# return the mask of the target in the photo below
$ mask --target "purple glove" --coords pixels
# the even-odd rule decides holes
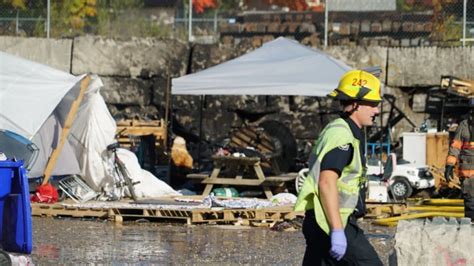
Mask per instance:
[[[346,253],[347,245],[347,240],[343,229],[337,229],[331,231],[331,236],[330,234],[331,242],[331,247],[329,252],[331,256],[337,260],[337,261],[341,260],[345,253]]]

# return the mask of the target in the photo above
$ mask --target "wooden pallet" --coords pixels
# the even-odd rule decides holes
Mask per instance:
[[[367,214],[364,216],[367,218],[383,218],[390,217],[403,214],[408,212],[406,204],[402,203],[367,203],[366,206],[367,210]]]
[[[224,222],[222,223],[235,222],[242,220],[264,222],[273,222],[277,221],[290,220],[295,218],[297,214],[293,211],[291,207],[283,208],[277,207],[276,208],[256,209],[234,209],[212,210],[194,210],[192,213],[192,223],[215,223]]]
[[[456,77],[450,76],[443,76],[441,79],[441,88],[447,89],[456,94],[463,97],[474,97],[474,81],[461,79]]]
[[[101,218],[105,219],[109,217],[109,210],[100,208],[81,208],[77,207],[65,206],[61,204],[53,204],[35,203],[31,203],[32,215],[35,216],[58,217],[58,216],[83,218],[84,217],[90,217]]]
[[[89,208],[82,208],[61,204],[50,204],[32,203],[32,216],[58,217],[62,216],[79,218],[84,217],[92,217],[112,220],[117,223],[121,223],[125,220],[134,221],[141,219],[145,219],[149,221],[168,221],[172,220],[177,221],[181,220],[189,225],[194,224],[203,224],[234,223],[242,220],[256,222],[273,222],[287,220],[291,220],[299,214],[293,211],[291,206],[260,209],[225,209],[221,208],[203,209],[151,209],[148,207],[141,208],[133,207]]]
[[[135,144],[134,142],[137,137],[149,135],[154,135],[156,138],[156,146],[161,146],[166,140],[166,126],[163,119],[158,120],[149,121],[137,120],[123,120],[117,121],[117,129],[116,131],[118,135],[117,138],[122,147],[129,147]]]

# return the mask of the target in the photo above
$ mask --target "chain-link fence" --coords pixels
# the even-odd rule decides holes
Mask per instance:
[[[353,42],[362,45],[374,43],[379,45],[400,46],[429,46],[433,45],[444,46],[459,45],[463,43],[463,38],[468,38],[473,35],[470,31],[474,30],[474,0],[439,0],[435,1],[429,0],[381,0],[377,1],[369,0],[327,0],[328,16],[326,40],[329,44],[345,44]]]
[[[298,1],[307,3],[304,10],[291,10],[287,7],[263,4],[270,1],[244,1],[246,6],[235,5],[236,1],[220,1],[221,6],[211,5],[217,1],[196,1],[184,0],[178,1],[164,0],[160,1],[142,0],[53,1],[49,0],[0,0],[0,35],[47,37],[68,37],[86,34],[91,34],[112,37],[152,37],[179,38],[193,41],[235,43],[248,39],[257,46],[262,43],[281,36],[289,37],[309,45],[349,45],[416,46],[445,46],[472,45],[474,41],[474,0],[302,0]],[[205,2],[211,6],[198,5]]]
[[[20,2],[20,4],[14,4],[13,1],[0,1],[0,35],[26,36],[47,37],[48,35],[48,15],[47,0],[38,0],[36,1],[28,1]]]
[[[317,8],[308,8],[302,11],[292,11],[284,7],[277,8],[273,10],[256,10],[244,12],[237,16],[237,24],[223,24],[220,30],[221,38],[237,38],[240,42],[241,38],[249,38],[256,43],[281,36],[293,38],[303,43],[308,43],[312,45],[376,45],[401,47],[414,46],[443,46],[472,45],[474,33],[474,0],[345,0],[328,0],[324,1],[310,0]],[[251,9],[257,5],[247,7]]]

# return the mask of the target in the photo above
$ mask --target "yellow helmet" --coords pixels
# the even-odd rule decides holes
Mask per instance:
[[[339,83],[338,87],[327,96],[332,97],[341,100],[359,100],[375,102],[381,102],[381,83],[379,79],[373,75],[365,71],[359,70],[351,70],[344,74]]]

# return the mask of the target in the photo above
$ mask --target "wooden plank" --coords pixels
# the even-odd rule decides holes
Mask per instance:
[[[53,217],[58,216],[81,217],[89,217],[108,218],[108,210],[104,209],[95,209],[85,208],[81,209],[75,208],[66,208],[60,205],[42,204],[31,204],[32,216],[44,216]]]
[[[439,133],[428,133],[426,136],[426,164],[430,166],[434,166],[440,168],[444,168],[446,159],[448,153],[449,145],[449,133],[445,132],[441,132]]]
[[[265,182],[287,182],[294,181],[296,178],[296,176],[293,177],[289,176],[268,176],[270,177],[265,177]]]
[[[134,127],[125,127],[125,129],[120,135],[121,139],[129,135],[139,136],[150,135],[154,135],[158,138],[163,138],[165,130],[161,129],[152,128]],[[119,132],[124,129],[120,127],[117,127],[117,131]]]
[[[247,186],[257,186],[261,185],[264,181],[263,180],[255,179],[241,179],[239,180],[235,178],[213,178],[215,179],[208,178],[210,179],[205,179],[201,182],[204,184],[215,184],[226,185]]]
[[[153,120],[149,121],[141,120],[120,120],[116,122],[118,128],[119,127],[158,127],[162,128],[164,123],[162,118],[159,120]]]
[[[209,177],[209,175],[207,174],[202,174],[197,173],[193,174],[189,174],[185,176],[188,178],[193,179],[204,179]]]
[[[86,90],[89,84],[91,78],[88,74],[85,78],[83,78],[80,84],[80,89],[78,97],[72,102],[71,107],[65,121],[64,126],[62,130],[58,145],[56,147],[52,152],[48,160],[48,162],[45,168],[44,174],[44,178],[42,183],[43,185],[48,183],[49,179],[64,145],[76,116],[79,107],[83,99]]]
[[[250,166],[259,163],[260,159],[257,157],[243,157],[223,156],[213,156],[212,158],[216,166],[225,166],[231,164],[247,165]]]

